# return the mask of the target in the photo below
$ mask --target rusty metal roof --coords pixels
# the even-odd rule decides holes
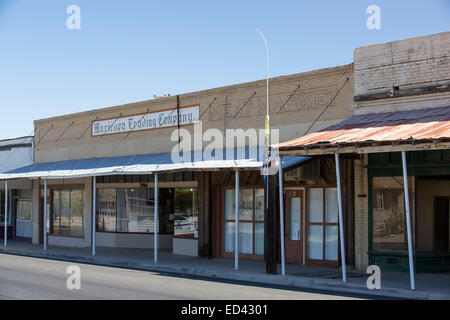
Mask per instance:
[[[392,112],[384,113],[376,113],[353,116],[337,124],[316,132],[285,142],[279,144],[280,151],[321,148],[340,147],[345,146],[384,145],[389,144],[422,143],[438,141],[450,141],[450,106],[446,107],[432,108],[417,110]]]

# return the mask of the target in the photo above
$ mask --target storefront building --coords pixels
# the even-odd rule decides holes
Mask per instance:
[[[1,239],[5,239],[5,210],[7,210],[6,235],[8,239],[12,239],[26,241],[31,241],[32,233],[32,207],[31,184],[29,181],[9,181],[6,189],[4,183],[0,183],[0,235]],[[33,137],[23,137],[19,138],[4,140],[0,141],[0,172],[5,172],[28,165],[33,163]],[[5,190],[9,196],[5,196]],[[9,202],[5,207],[5,201]]]
[[[235,258],[236,222],[238,222],[238,245],[239,259],[263,261],[268,259],[267,188],[261,172],[264,138],[255,143],[251,140],[252,128],[264,133],[266,91],[265,80],[162,98],[35,121],[36,139],[41,142],[35,147],[35,161],[33,165],[8,172],[2,179],[25,179],[32,182],[33,228],[32,243],[53,246],[134,248],[168,250],[176,254],[215,258]],[[293,138],[304,132],[312,132],[338,122],[351,115],[351,100],[353,96],[353,65],[335,67],[270,79],[270,106],[271,128],[280,130],[272,135],[282,140]],[[291,262],[298,264],[313,264],[337,266],[338,254],[335,240],[324,252],[325,244],[305,240],[304,223],[307,199],[312,203],[316,214],[325,217],[326,221],[310,220],[311,240],[318,227],[335,232],[336,220],[334,216],[336,182],[328,179],[327,158],[317,164],[306,157],[292,157],[284,162],[283,166],[292,179],[290,187],[293,193],[302,191],[302,202],[292,209],[292,245]],[[222,134],[227,129],[237,130],[234,147],[230,149],[225,143],[211,151],[211,138],[202,140],[200,146],[193,144],[190,158],[183,152],[173,157],[179,134],[186,130],[192,137],[203,136],[209,129]],[[239,216],[236,220],[236,187],[239,187]],[[301,241],[302,251],[296,251],[298,237]],[[281,259],[278,249],[275,259]],[[295,177],[299,169],[302,176]],[[306,169],[300,169],[303,164],[307,164]],[[224,140],[231,139],[225,134]]]
[[[449,234],[450,146],[450,66],[448,54],[450,47],[450,32],[355,49],[354,55],[354,99],[353,116],[339,123],[314,133],[281,143],[280,154],[286,156],[308,156],[313,159],[326,156],[353,157],[354,233],[355,266],[362,271],[370,265],[379,265],[381,270],[410,271],[412,288],[414,288],[414,272],[448,272],[450,268]],[[343,225],[348,223],[344,216]]]
[[[18,179],[32,182],[32,241],[36,244],[83,247],[111,247],[171,250],[175,254],[214,258],[235,258],[237,238],[239,259],[282,262],[299,265],[347,267],[365,270],[370,264],[377,264],[384,270],[428,272],[449,271],[449,161],[450,69],[449,65],[450,37],[449,32],[355,49],[353,64],[270,79],[270,129],[277,129],[283,172],[281,182],[263,178],[260,172],[263,163],[264,139],[251,143],[252,129],[263,130],[266,110],[265,81],[258,81],[145,101],[35,121],[35,164],[0,175],[0,180]],[[181,152],[176,146],[183,132],[191,135],[191,152]],[[221,133],[224,139],[211,148],[212,132]],[[279,191],[282,182],[281,196],[267,188],[267,181]],[[235,137],[222,134],[229,129],[240,130]],[[236,143],[230,149],[224,142],[231,139]]]

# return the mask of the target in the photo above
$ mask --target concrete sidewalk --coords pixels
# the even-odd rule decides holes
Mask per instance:
[[[348,271],[347,283],[342,283],[340,270],[328,268],[286,265],[286,276],[276,275],[269,275],[265,273],[265,266],[264,262],[248,261],[240,261],[240,270],[236,272],[234,268],[234,260],[226,259],[211,259],[174,255],[168,251],[160,251],[158,264],[153,264],[153,250],[115,248],[97,247],[95,257],[92,256],[90,248],[84,248],[48,247],[47,253],[43,251],[42,246],[22,242],[10,241],[6,247],[0,246],[0,253],[12,254],[91,264],[129,268],[143,270],[199,276],[230,280],[246,281],[263,284],[278,285],[296,288],[331,291],[335,292],[368,295],[374,295],[374,297],[386,297],[402,299],[450,299],[450,274],[416,274],[416,290],[409,290],[409,273],[382,272],[381,281],[382,290],[370,290],[366,288],[367,275],[363,273],[354,271]]]

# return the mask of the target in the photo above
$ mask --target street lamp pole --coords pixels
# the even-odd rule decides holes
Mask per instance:
[[[255,30],[260,34],[260,35],[264,41],[266,49],[266,107],[265,130],[265,159],[268,160],[269,156],[269,149],[270,133],[270,129],[269,106],[269,65],[268,46],[267,41],[265,37],[262,32],[258,29]],[[267,176],[267,194],[268,196],[269,186],[269,180]],[[269,198],[267,195],[266,204],[266,209],[268,209]]]

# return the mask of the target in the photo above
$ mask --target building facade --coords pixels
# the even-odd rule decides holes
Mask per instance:
[[[32,233],[32,205],[31,182],[24,180],[8,181],[8,189],[3,182],[0,185],[0,236],[3,240],[5,229],[5,209],[7,206],[7,238],[27,241],[31,241]],[[7,172],[17,168],[29,165],[33,163],[33,137],[22,137],[18,138],[5,140],[0,141],[0,172]],[[6,197],[9,205],[5,206]],[[5,189],[9,196],[5,197]]]
[[[324,129],[317,133],[305,136],[280,144],[281,154],[321,157],[333,155],[353,157],[354,223],[355,266],[362,271],[370,265],[378,265],[383,270],[405,271],[410,270],[420,272],[448,272],[450,265],[449,237],[450,171],[449,145],[450,135],[450,65],[449,61],[450,43],[450,32],[437,34],[360,48],[354,50],[354,81],[353,116],[336,125]]]
[[[250,142],[248,129],[263,129],[265,118],[265,80],[162,98],[35,121],[36,139],[41,142],[35,146],[35,171],[45,167],[42,172],[56,172],[59,167],[72,163],[71,173],[93,160],[98,167],[144,158],[147,164],[169,159],[177,141],[170,140],[182,130],[187,130],[194,138],[212,129],[222,134],[227,129],[239,130],[247,138],[235,137],[234,152],[241,147],[248,151],[264,144],[263,138],[258,143]],[[235,171],[239,170],[239,259],[265,260],[267,224],[266,188],[259,166],[232,166],[226,168],[176,169],[160,170],[158,174],[158,247],[177,254],[217,258],[234,258],[235,233]],[[63,175],[59,178],[45,179],[38,174],[33,180],[33,243],[40,244],[44,242],[44,203],[47,207],[48,245],[83,247],[90,247],[93,241],[92,224],[94,220],[96,246],[153,249],[155,224],[154,199],[155,176],[153,172],[134,174],[105,174],[94,171],[91,177],[73,177]],[[271,128],[278,129],[279,140],[292,138],[306,132],[312,132],[338,122],[350,115],[353,92],[353,65],[337,67],[270,79],[270,106]],[[291,250],[289,261],[299,264],[318,264],[338,266],[337,244],[322,257],[317,253],[323,251],[324,244],[314,244],[305,238],[302,219],[306,219],[306,198],[316,202],[325,201],[327,206],[336,207],[335,181],[329,178],[329,159],[307,163],[306,158],[296,158],[287,163],[288,175],[292,169],[289,191],[294,194],[301,194],[301,203],[295,198],[288,200],[298,207],[292,209],[292,237],[288,237]],[[202,140],[202,146],[191,146],[195,150],[206,150],[209,142]],[[179,113],[180,126],[170,118]],[[216,149],[226,153],[228,149],[224,143]],[[309,248],[315,252],[309,259],[305,253]],[[327,228],[335,229],[336,221],[332,220]],[[307,167],[301,171],[297,168],[303,162]],[[95,206],[96,217],[91,217]],[[45,195],[44,180],[48,187]],[[131,126],[137,130],[127,130]]]
[[[283,251],[287,264],[340,267],[344,259],[347,266],[361,270],[374,263],[384,270],[411,270],[412,260],[418,272],[449,271],[450,141],[449,115],[450,111],[450,32],[354,49],[354,64],[270,79],[270,128],[279,130],[271,136],[278,137],[283,170],[281,199],[273,190],[281,186],[273,179],[265,179],[261,174],[266,108],[265,81],[258,81],[156,99],[35,121],[34,165],[2,175],[2,179],[28,179],[32,185],[32,240],[34,244],[80,247],[98,246],[169,250],[175,254],[215,258],[234,258],[237,238],[240,259],[280,262]],[[252,139],[252,128],[262,133],[262,139]],[[180,152],[180,145],[189,146],[189,152]],[[217,142],[213,133],[224,138]],[[194,139],[185,141],[183,133]],[[282,217],[280,203],[285,204]]]

